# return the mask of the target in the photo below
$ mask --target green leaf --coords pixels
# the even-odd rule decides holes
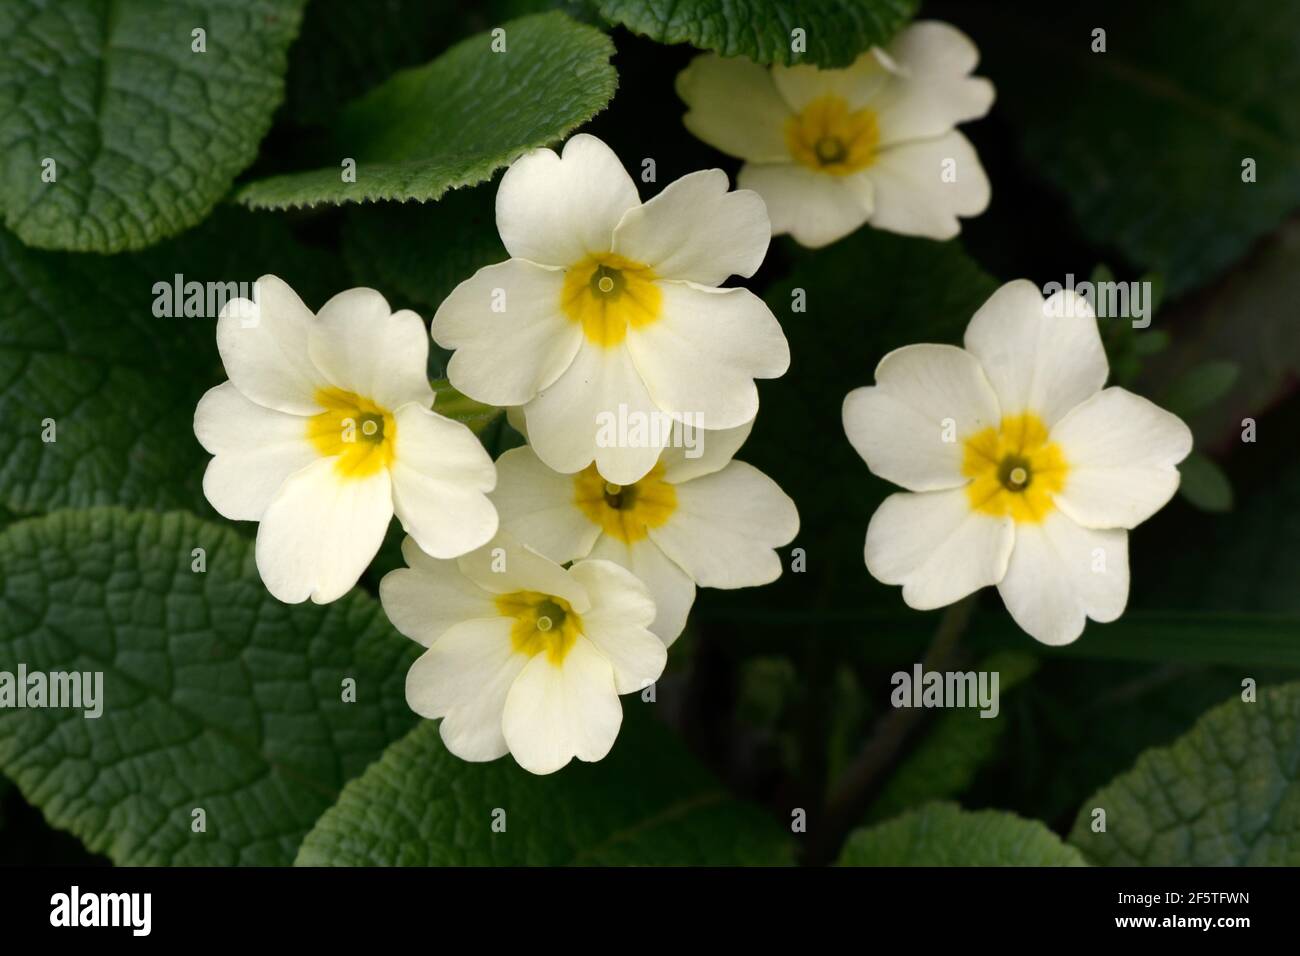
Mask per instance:
[[[215,311],[205,307],[206,316],[157,317],[155,283],[173,286],[179,273],[184,282],[253,282],[261,273],[274,272],[294,286],[313,308],[321,306],[339,272],[331,257],[298,245],[282,221],[226,207],[200,228],[143,253],[108,257],[34,251],[0,229],[0,504],[20,514],[99,504],[206,510],[200,482],[208,457],[193,436],[193,410],[204,391],[225,379],[215,345]]]
[[[1161,404],[1170,411],[1184,418],[1220,400],[1234,385],[1240,375],[1240,368],[1235,362],[1219,359],[1207,361],[1193,367],[1172,382],[1161,398]]]
[[[161,4],[147,0],[14,0],[0,5],[0,39],[6,52],[0,64],[0,202],[5,224],[29,245],[46,248],[106,252],[140,248],[187,229],[204,219],[255,155],[282,95],[288,48],[297,31],[304,0],[227,0],[219,5],[183,0]],[[206,53],[192,50],[194,29],[205,29]],[[54,181],[45,181],[46,160],[53,160]]]
[[[445,380],[438,380],[431,383],[435,393],[435,407],[439,414],[466,424],[476,435],[480,435],[495,421],[504,415],[504,408],[487,405],[467,397],[454,388]]]
[[[552,775],[538,777],[521,770],[509,757],[489,763],[469,763],[452,756],[442,744],[436,722],[426,720],[386,751],[383,758],[345,788],[337,804],[325,813],[303,843],[298,865],[740,865],[783,865],[791,862],[788,834],[756,808],[739,803],[691,759],[669,731],[654,722],[637,696],[624,698],[625,722],[611,754],[598,764],[575,763]]]
[[[1181,476],[1179,493],[1198,509],[1213,513],[1231,512],[1233,505],[1233,494],[1231,485],[1226,475],[1216,463],[1201,453],[1194,452],[1178,466]]]
[[[687,43],[728,56],[745,56],[759,63],[809,63],[824,67],[846,66],[869,47],[885,44],[916,12],[919,0],[808,0],[798,3],[763,0],[598,0],[598,9],[606,19],[663,44]],[[806,53],[794,53],[792,31],[797,28],[805,31]]]
[[[979,707],[945,710],[927,734],[892,775],[866,815],[868,821],[883,820],[928,801],[959,796],[969,787],[979,769],[995,755],[1008,725],[1007,715],[1001,712],[991,717],[982,717]],[[976,670],[999,673],[998,695],[1001,708],[1006,703],[1002,696],[1032,675],[1038,665],[1037,659],[1026,652],[1000,652],[980,662]]]
[[[1082,804],[1070,839],[1092,861],[1106,865],[1208,866],[1300,864],[1300,684],[1260,689],[1257,701],[1248,703],[1236,697],[1205,714],[1189,732],[1170,746],[1145,752],[1130,771],[1117,778]],[[1105,832],[1092,832],[1093,810],[1105,809]]]
[[[966,811],[952,803],[931,803],[915,811],[874,827],[855,830],[846,843],[837,862],[842,866],[1086,866],[1081,855],[1041,823],[997,810]]]
[[[965,799],[984,804],[995,802],[1005,808],[1040,818],[1068,832],[1079,809],[1081,795],[1094,791],[1131,766],[1144,749],[1169,743],[1188,730],[1207,709],[1240,687],[1242,668],[1233,665],[1211,666],[1178,663],[1095,661],[1074,659],[1044,662],[1032,681],[1014,695],[1004,712],[1008,725],[999,758],[982,769]],[[1276,668],[1252,668],[1249,672],[1268,682],[1280,677]],[[1291,679],[1292,671],[1279,678]]]
[[[506,52],[494,52],[489,32],[466,39],[429,64],[402,72],[342,109],[335,133],[338,159],[326,168],[271,177],[242,186],[235,198],[253,208],[281,208],[387,199],[433,201],[449,190],[481,182],[528,150],[555,142],[605,108],[613,95],[618,79],[609,61],[615,49],[607,36],[556,11],[517,19],[504,24]],[[355,182],[343,182],[343,160],[356,160]]]
[[[81,709],[0,709],[0,768],[53,823],[120,864],[278,865],[290,863],[303,836],[349,778],[358,774],[413,723],[402,689],[414,646],[392,630],[377,602],[358,591],[331,605],[284,606],[270,596],[256,575],[252,543],[227,528],[182,513],[156,514],[110,508],[62,512],[18,523],[0,535],[0,656],[4,670],[103,672],[102,716],[86,720]],[[355,703],[343,703],[342,681],[355,679]],[[206,813],[206,832],[192,832],[193,809]],[[206,572],[193,572],[194,548],[205,549]]]
[[[965,642],[985,652],[1029,649],[1041,657],[1300,668],[1300,614],[1280,613],[1130,610],[1112,624],[1089,622],[1082,637],[1071,644],[1053,647],[1037,644],[1013,623],[994,595],[988,594],[988,603],[972,617]],[[789,653],[790,634],[815,630],[821,643],[846,659],[874,663],[913,659],[932,635],[940,612],[919,613],[905,607],[895,593],[892,600],[860,601],[857,607],[790,608],[754,595],[746,605],[715,603],[699,619],[734,628],[737,647],[752,655]],[[1290,584],[1291,594],[1262,592],[1274,603],[1295,602],[1293,565],[1274,566],[1268,586]],[[1221,572],[1219,555],[1206,570],[1205,550],[1199,549],[1193,557],[1210,576]],[[860,578],[844,582],[846,587],[854,583],[866,594],[869,582]],[[1247,593],[1245,580],[1232,596]]]
[[[344,258],[356,282],[391,292],[431,316],[458,284],[473,275],[478,269],[509,258],[497,231],[495,219],[495,184],[485,184],[474,188],[450,192],[437,204],[379,204],[351,207],[345,219],[342,238]]]
[[[1054,5],[1022,6],[1009,18],[1001,6],[984,3],[971,10],[971,19],[989,25],[977,38],[999,92],[999,107],[1020,127],[1028,159],[1067,197],[1085,234],[1098,245],[1117,247],[1136,267],[1160,271],[1172,296],[1213,280],[1300,205],[1300,99],[1277,92],[1300,87],[1300,58],[1295,57],[1294,38],[1300,31],[1300,5],[1278,4],[1265,15],[1228,16],[1218,0],[1175,0],[1159,4]],[[1093,52],[1095,28],[1105,28],[1106,52]],[[1256,163],[1256,182],[1243,182],[1243,160]]]

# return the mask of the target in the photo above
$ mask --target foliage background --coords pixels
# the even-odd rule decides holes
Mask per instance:
[[[625,697],[626,725],[609,760],[534,779],[505,759],[484,767],[454,760],[404,706],[400,686],[415,647],[389,627],[374,597],[379,576],[398,562],[396,529],[359,590],[329,608],[279,606],[260,585],[250,556],[253,527],[218,519],[199,491],[205,457],[190,428],[197,397],[223,378],[209,319],[155,319],[152,286],[173,276],[228,282],[275,271],[315,307],[344,286],[368,284],[427,318],[455,283],[503,255],[491,216],[496,177],[512,156],[583,126],[608,141],[634,172],[653,157],[659,187],[696,168],[738,166],[686,133],[672,82],[697,47],[781,60],[792,25],[809,30],[809,61],[842,65],[916,15],[916,0],[594,0],[582,3],[420,0],[190,0],[154,7],[139,0],[15,0],[0,7],[0,314],[0,669],[105,669],[109,710],[96,722],[54,711],[0,711],[0,861],[156,863],[781,863],[1300,864],[1300,684],[1300,505],[1297,383],[1300,354],[1300,6],[1226,11],[1211,0],[1061,5],[925,2],[920,15],[954,22],[976,41],[999,96],[991,116],[965,127],[993,183],[993,206],[946,244],[863,231],[817,253],[779,239],[752,281],[783,323],[793,351],[789,375],[760,385],[762,412],[742,456],[774,477],[799,503],[807,568],[761,590],[702,591],[653,705]],[[953,650],[931,646],[942,615],[915,613],[865,572],[860,551],[867,520],[888,489],[869,474],[841,434],[839,404],[889,349],[915,341],[958,341],[970,314],[1001,281],[1084,277],[1155,278],[1165,293],[1150,330],[1102,322],[1116,380],[1188,418],[1198,439],[1180,497],[1132,536],[1130,612],[1062,650],[1043,648],[1016,629],[992,592],[983,593]],[[1002,716],[889,710],[890,675],[923,659],[1002,672]],[[481,31],[554,6],[565,12],[509,26],[511,65],[495,72]],[[494,452],[519,441],[501,419],[474,420]],[[356,188],[338,182],[339,156],[360,159]],[[335,704],[342,676],[358,679],[358,704]],[[192,26],[208,28],[207,61],[189,53]],[[59,156],[60,186],[38,180],[44,155]],[[190,573],[191,548],[207,549],[208,572]],[[1109,812],[1106,835],[1086,825],[1098,805]],[[206,808],[208,832],[191,833],[191,808]],[[58,443],[39,442],[44,418],[58,421]],[[1241,703],[1243,679],[1259,682],[1259,702]],[[494,808],[509,813],[507,833],[490,832]],[[1257,442],[1239,440],[1245,417],[1257,420]],[[793,289],[807,291],[807,313],[790,311]],[[1257,160],[1257,182],[1242,182],[1243,158]],[[1107,52],[1090,52],[1096,27],[1107,30]],[[806,810],[807,832],[791,832],[795,809]]]

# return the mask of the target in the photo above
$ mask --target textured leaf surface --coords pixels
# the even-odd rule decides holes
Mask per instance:
[[[186,515],[95,509],[63,512],[15,524],[0,537],[0,669],[103,671],[103,716],[86,720],[79,709],[0,709],[0,768],[55,826],[74,832],[90,848],[124,864],[285,864],[291,862],[303,835],[344,785],[412,724],[402,689],[413,646],[390,627],[377,602],[358,591],[329,606],[279,604],[262,587],[254,567],[252,544],[229,529]],[[356,680],[356,703],[342,703],[342,679]],[[206,833],[191,832],[194,808],[206,810]],[[191,571],[195,547],[206,550],[206,573]]]
[[[304,0],[167,0],[7,0],[0,10],[0,204],[5,224],[29,245],[47,248],[105,252],[141,248],[194,225],[205,217],[255,155],[282,95],[288,48],[297,31]],[[192,30],[205,29],[206,52],[193,52]],[[45,159],[54,160],[55,181],[42,180]]]
[[[837,863],[842,866],[1080,866],[1087,865],[1077,850],[1063,842],[1041,822],[1024,819],[1008,812],[989,810],[970,812],[950,803],[931,803],[915,811],[874,827],[858,830],[851,834]]]
[[[1002,5],[980,4],[969,15],[989,27],[975,38],[985,47],[987,69],[999,86],[1001,104],[1022,128],[1028,158],[1068,199],[1083,230],[1094,242],[1118,247],[1133,264],[1162,273],[1170,295],[1209,282],[1300,205],[1300,98],[1278,93],[1300,87],[1300,57],[1296,57],[1295,38],[1300,31],[1300,5],[1278,3],[1264,15],[1225,17],[1223,4],[1210,0],[1188,0],[1151,4],[1112,1],[1099,4],[1018,8],[1016,17],[1006,19]],[[1094,28],[1105,28],[1106,52],[1092,52]],[[1243,160],[1255,160],[1256,182],[1243,182]]]
[[[574,763],[553,775],[538,777],[521,770],[509,757],[485,764],[466,763],[446,752],[434,721],[424,721],[344,790],[337,805],[326,812],[304,842],[298,865],[696,865],[776,865],[790,862],[787,834],[757,809],[737,802],[686,754],[673,735],[640,709],[651,707],[633,694],[623,699],[625,723],[610,755],[598,764]],[[493,832],[500,811],[504,811],[505,832]]]
[[[615,50],[607,35],[554,11],[504,23],[506,52],[493,52],[490,32],[469,37],[427,65],[402,72],[343,109],[336,128],[337,158],[327,168],[272,177],[243,186],[236,198],[253,208],[273,208],[382,199],[434,200],[450,189],[482,182],[527,150],[555,142],[604,108],[612,98],[618,78],[609,60]],[[342,162],[346,157],[356,160],[355,182],[342,182]]]
[[[1083,802],[1070,839],[1093,862],[1110,865],[1208,866],[1300,864],[1300,683],[1260,689],[1257,702],[1247,703],[1236,697],[1205,714],[1190,731],[1170,746],[1146,751],[1132,768]],[[1106,832],[1097,834],[1091,830],[1093,808],[1106,810]]]
[[[759,63],[810,63],[825,67],[848,65],[865,49],[886,43],[916,12],[918,0],[685,0],[597,0],[602,16],[661,43],[687,43],[728,56],[745,56]],[[795,53],[792,47],[792,31],[797,28],[805,30],[806,53]]]
[[[34,251],[0,229],[0,504],[22,514],[95,504],[205,509],[200,480],[208,457],[193,436],[193,410],[203,391],[225,379],[215,345],[215,310],[204,317],[156,317],[154,283],[174,284],[177,273],[187,282],[251,282],[265,272],[275,272],[295,287],[313,309],[322,305],[339,273],[329,256],[298,246],[285,226],[271,217],[225,208],[196,231],[145,252],[111,257]],[[54,442],[42,441],[46,419],[54,421]]]

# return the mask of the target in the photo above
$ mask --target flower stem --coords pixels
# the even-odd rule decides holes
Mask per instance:
[[[812,840],[804,862],[816,865],[830,862],[845,838],[882,787],[888,772],[895,764],[907,739],[924,720],[926,711],[918,708],[891,708],[877,723],[870,738],[831,790],[827,800],[819,835]],[[922,673],[941,670],[948,662],[966,628],[975,605],[975,596],[971,595],[949,606],[942,615],[922,661]]]

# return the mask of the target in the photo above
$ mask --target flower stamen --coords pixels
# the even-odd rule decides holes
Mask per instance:
[[[575,502],[588,518],[618,540],[630,543],[646,538],[650,529],[665,524],[677,508],[676,488],[663,479],[663,466],[658,464],[643,478],[628,486],[605,481],[593,464],[574,476]]]

